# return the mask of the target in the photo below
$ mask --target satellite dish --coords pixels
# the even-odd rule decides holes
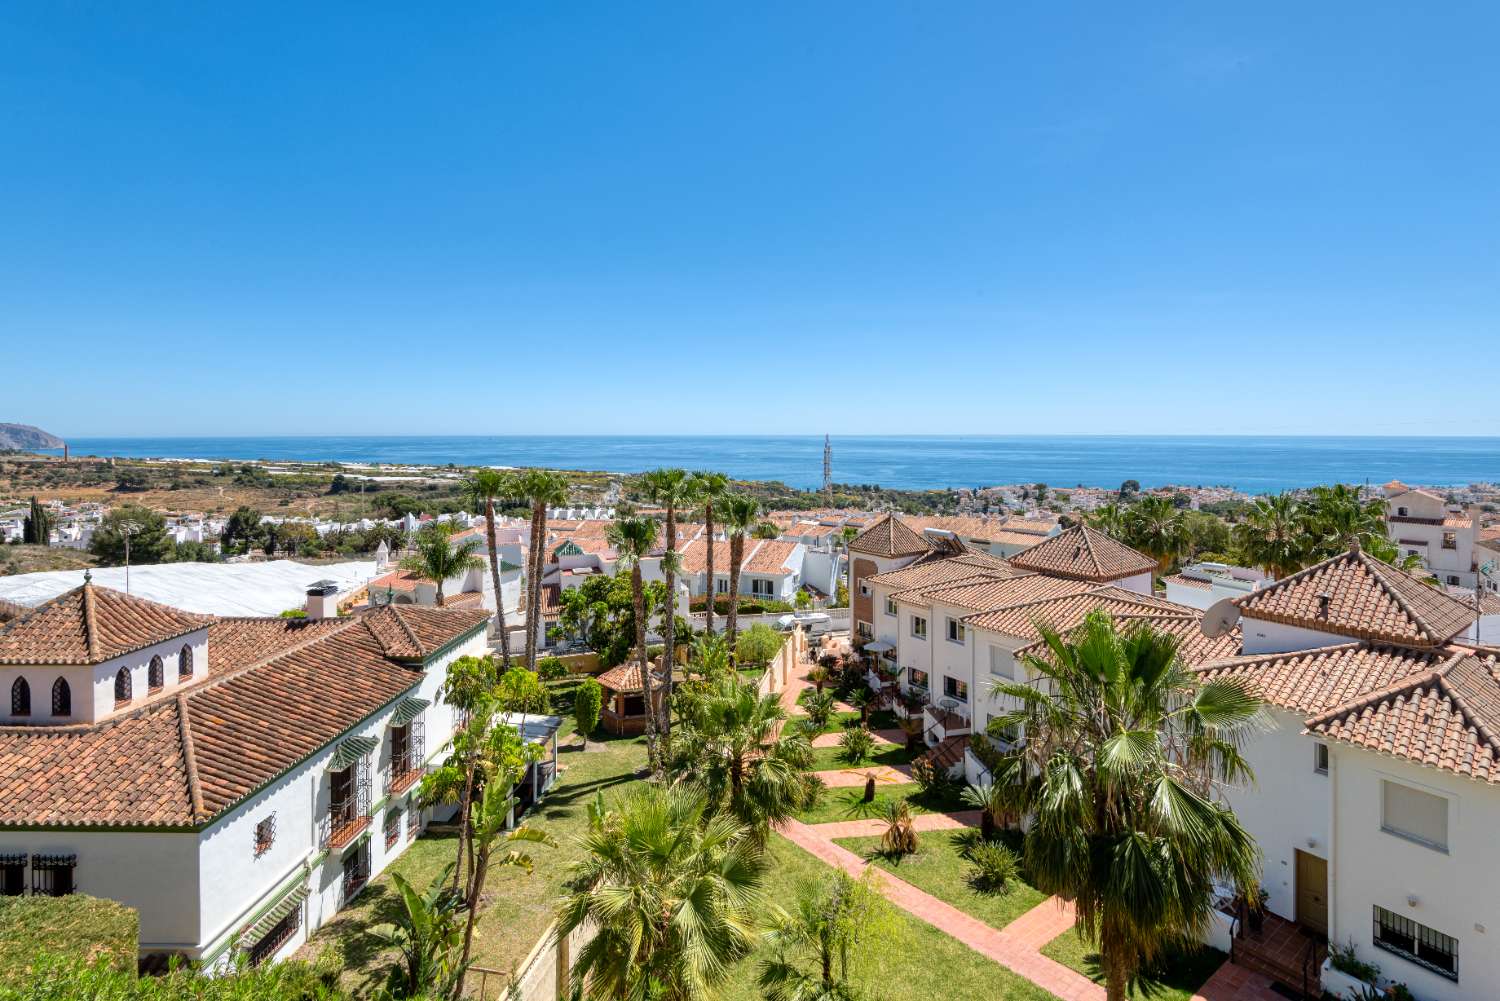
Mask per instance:
[[[1207,638],[1219,638],[1229,633],[1240,622],[1241,612],[1233,597],[1226,597],[1216,602],[1206,610],[1200,624],[1200,630]]]

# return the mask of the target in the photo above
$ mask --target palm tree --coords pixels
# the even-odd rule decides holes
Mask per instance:
[[[477,507],[483,507],[486,523],[486,533],[492,584],[495,597],[497,632],[501,640],[501,648],[504,670],[509,671],[511,665],[501,580],[501,561],[497,549],[495,519],[496,503],[515,494],[514,477],[498,470],[483,468],[472,473],[466,484],[467,494]]]
[[[1137,972],[1173,947],[1200,940],[1211,914],[1215,880],[1222,879],[1245,891],[1258,885],[1258,849],[1218,794],[1223,786],[1252,778],[1238,746],[1261,723],[1261,702],[1239,683],[1223,679],[1200,683],[1178,660],[1176,638],[1141,624],[1121,634],[1107,614],[1093,613],[1069,639],[1044,628],[1045,655],[1027,654],[1026,665],[1044,685],[997,681],[993,692],[1017,700],[1018,708],[994,720],[993,726],[1024,726],[1025,740],[998,762],[995,780],[1014,786],[1015,801],[1034,819],[1025,836],[1025,860],[1037,888],[1075,902],[1081,932],[1099,947],[1109,1001],[1120,1001]]]
[[[1165,573],[1187,544],[1182,514],[1166,496],[1151,495],[1142,498],[1125,513],[1125,526],[1130,543],[1157,560],[1159,572]]]
[[[771,826],[784,822],[799,810],[813,804],[822,786],[808,771],[812,763],[812,746],[799,728],[783,728],[787,717],[777,694],[760,695],[753,684],[741,683],[733,673],[718,678],[705,693],[681,705],[679,729],[672,745],[674,779],[702,791],[712,812],[728,812],[764,840]]]
[[[1085,520],[1089,526],[1119,541],[1126,541],[1126,510],[1114,501],[1098,506],[1086,515]]]
[[[559,907],[557,936],[560,941],[587,922],[596,925],[598,934],[580,950],[572,972],[593,1001],[661,999],[665,1001],[696,1001],[711,995],[730,975],[733,964],[751,952],[763,899],[764,859],[760,842],[730,814],[708,815],[705,796],[683,788],[649,785],[635,789],[616,810],[604,810],[602,795],[589,807],[589,828],[581,839],[582,857],[570,867],[570,892]]]
[[[773,955],[761,963],[757,981],[768,1001],[859,1001],[864,996],[851,985],[851,966],[860,947],[879,949],[879,940],[891,938],[898,928],[893,910],[873,884],[873,866],[858,881],[838,868],[820,882],[817,887],[800,895],[793,911],[774,910],[766,938]],[[817,974],[801,969],[799,957],[807,956],[817,962]]]
[[[713,633],[715,606],[714,578],[715,534],[714,514],[715,506],[727,496],[729,481],[725,474],[712,471],[699,471],[692,474],[691,482],[695,498],[702,506],[705,524],[704,537],[706,548],[706,633]]]
[[[663,717],[661,725],[663,732],[670,732],[670,701],[672,692],[675,655],[676,574],[680,567],[677,550],[676,518],[678,509],[689,504],[692,498],[692,482],[686,470],[679,468],[661,468],[644,473],[641,483],[651,501],[665,508],[665,550],[662,559],[667,595],[663,610],[664,675],[661,708]]]
[[[608,541],[619,555],[618,565],[630,568],[635,626],[635,656],[640,666],[646,706],[646,733],[649,757],[653,772],[659,767],[656,745],[657,712],[653,697],[652,672],[647,658],[646,641],[646,608],[641,563],[655,548],[657,535],[657,523],[651,519],[640,517],[617,518],[608,531]]]
[[[745,539],[757,522],[759,514],[759,503],[752,497],[738,493],[727,498],[724,504],[724,526],[730,542],[729,601],[727,636],[730,649],[735,647],[738,622],[738,603],[741,566],[744,559],[744,547]]]
[[[1310,562],[1316,562],[1357,547],[1369,547],[1374,540],[1387,541],[1385,503],[1380,500],[1362,501],[1356,488],[1341,484],[1313,488],[1310,499],[1304,508],[1306,530],[1317,538],[1317,551]]]
[[[398,957],[389,970],[385,987],[389,996],[397,998],[415,997],[430,991],[433,997],[448,997],[461,979],[463,966],[457,955],[463,940],[463,913],[465,901],[457,891],[447,885],[455,866],[450,863],[430,881],[427,891],[419,893],[400,872],[393,871],[391,877],[399,907],[393,914],[394,922],[371,929],[371,936],[382,948],[392,950]]]
[[[478,540],[472,539],[453,545],[448,535],[442,532],[431,532],[418,538],[416,552],[402,560],[400,565],[402,569],[436,583],[436,605],[441,606],[445,605],[444,584],[446,580],[472,570],[484,568],[485,562],[476,554],[480,544]]]
[[[1287,492],[1270,497],[1259,497],[1241,523],[1234,528],[1236,544],[1247,560],[1279,579],[1294,573],[1304,565],[1305,542],[1303,511],[1295,498]]]
[[[525,663],[528,670],[536,670],[537,648],[537,630],[540,617],[541,585],[546,539],[546,508],[567,502],[567,480],[559,474],[543,470],[530,470],[521,475],[516,484],[516,492],[531,504],[532,511],[526,587],[527,598]]]

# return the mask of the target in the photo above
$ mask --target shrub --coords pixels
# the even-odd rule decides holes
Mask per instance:
[[[780,650],[784,639],[780,633],[763,623],[758,623],[737,635],[735,652],[737,663],[742,665],[751,664],[761,665],[769,663]]]
[[[1329,948],[1329,962],[1332,967],[1358,980],[1374,984],[1380,976],[1380,968],[1376,964],[1361,960],[1358,956],[1354,944],[1351,940],[1343,945],[1331,944]]]
[[[1018,858],[1014,851],[1001,843],[980,841],[968,848],[967,857],[971,866],[971,881],[977,888],[987,892],[1003,893],[1009,889],[1011,884],[1019,878],[1020,867]]]
[[[602,705],[603,691],[602,687],[596,679],[591,677],[584,680],[579,686],[575,694],[574,713],[578,731],[586,737],[596,728],[599,722]]]
[[[868,729],[860,727],[846,730],[839,740],[841,755],[849,763],[857,765],[862,763],[870,757],[874,749],[874,738]]]
[[[50,954],[61,964],[71,959],[101,964],[134,975],[138,950],[138,921],[136,911],[114,901],[81,894],[63,896],[0,897],[0,985],[6,985],[12,974],[22,974],[43,954]]]
[[[827,727],[833,715],[836,702],[833,692],[815,692],[807,694],[803,701],[809,723],[820,733]]]
[[[908,802],[903,799],[885,801],[881,818],[888,825],[882,835],[881,848],[882,852],[890,856],[900,857],[915,853],[918,848],[918,839]]]
[[[941,798],[951,796],[956,790],[956,782],[948,773],[947,769],[937,767],[924,755],[913,761],[911,767],[913,778],[920,786],[925,796]]]
[[[205,976],[183,965],[160,977],[137,978],[135,970],[119,971],[102,964],[87,965],[81,961],[48,956],[37,959],[28,977],[11,989],[0,989],[4,1001],[76,1001],[82,997],[97,1001],[346,1001],[350,997],[337,987],[338,969],[321,961],[315,965],[294,961],[269,963],[253,969],[241,969],[215,976]]]
[[[550,656],[541,659],[536,663],[539,676],[544,680],[556,680],[566,677],[569,672],[560,657]]]

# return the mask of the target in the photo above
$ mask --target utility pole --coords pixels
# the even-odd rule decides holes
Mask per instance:
[[[130,540],[132,535],[140,532],[142,527],[138,523],[127,521],[120,524],[120,531],[124,540],[125,552],[125,593],[130,594]]]

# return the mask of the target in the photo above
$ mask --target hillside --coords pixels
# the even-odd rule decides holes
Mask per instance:
[[[25,450],[49,448],[61,448],[65,445],[63,440],[34,426],[14,423],[0,423],[0,449]]]

